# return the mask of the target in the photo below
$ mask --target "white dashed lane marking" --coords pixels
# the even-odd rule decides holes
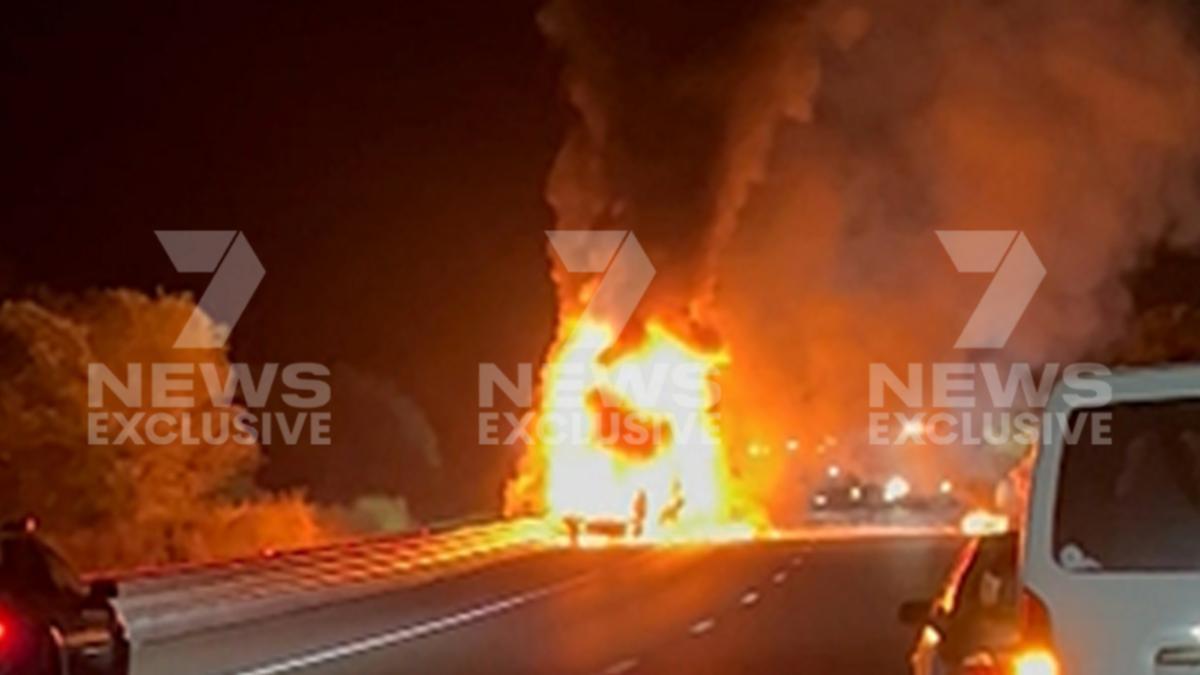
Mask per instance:
[[[622,675],[633,671],[639,667],[638,659],[630,658],[613,664],[603,671],[601,675]],[[710,617],[698,621],[691,626],[689,631],[692,636],[697,637],[703,636],[713,630],[717,624],[717,618]],[[751,587],[741,596],[740,601],[741,606],[748,608],[752,607],[760,601],[762,596],[757,589]],[[787,573],[786,568],[778,571],[772,576],[772,580],[775,585],[781,585],[787,580]],[[796,554],[790,561],[790,567],[799,568],[803,563],[803,554]]]

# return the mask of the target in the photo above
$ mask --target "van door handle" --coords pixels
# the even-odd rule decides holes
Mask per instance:
[[[1179,646],[1161,648],[1156,655],[1156,666],[1171,668],[1200,668],[1200,646]]]

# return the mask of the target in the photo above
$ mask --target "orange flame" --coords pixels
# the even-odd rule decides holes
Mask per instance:
[[[659,540],[730,537],[754,532],[739,510],[734,482],[729,470],[717,412],[719,393],[716,378],[729,357],[723,350],[704,350],[692,346],[661,323],[650,321],[634,345],[616,347],[613,331],[600,323],[579,319],[566,325],[563,336],[543,368],[535,441],[520,475],[509,487],[509,511],[519,510],[518,503],[530,504],[550,518],[633,522],[642,536]]]

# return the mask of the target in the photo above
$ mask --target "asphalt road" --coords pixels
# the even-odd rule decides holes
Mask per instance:
[[[914,636],[894,619],[902,600],[933,596],[957,543],[951,539],[869,539],[820,542],[793,541],[649,550],[559,551],[510,562],[459,578],[422,588],[146,646],[135,656],[135,675],[222,673],[330,675],[606,673],[687,673],[818,673],[822,675],[900,675],[905,673],[905,654]]]

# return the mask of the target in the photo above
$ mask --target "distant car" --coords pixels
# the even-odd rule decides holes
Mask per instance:
[[[875,490],[856,475],[839,469],[832,468],[812,494],[809,505],[810,511],[816,514],[827,513],[842,513],[860,509],[866,504],[869,496],[874,496]]]
[[[116,595],[116,584],[110,581],[98,581],[86,586],[66,562],[22,523],[0,528],[0,675],[126,675],[129,665],[129,645],[123,624],[111,601]]]
[[[1019,545],[1016,534],[976,540],[964,552],[940,601],[905,603],[901,618],[924,626],[912,663],[916,674],[1095,675],[1160,675],[1200,671],[1200,367],[1170,369],[1126,371],[1100,378],[1111,388],[1111,401],[1085,407],[1060,386],[1047,407],[1048,419],[1059,420],[1043,429],[1034,468],[1033,485]]]
[[[823,481],[809,497],[808,516],[816,522],[866,522],[880,524],[932,524],[956,521],[962,510],[962,506],[954,495],[943,492],[924,494],[912,491],[905,480],[902,490],[897,488],[895,477],[882,481],[860,478],[852,473],[841,472]]]

